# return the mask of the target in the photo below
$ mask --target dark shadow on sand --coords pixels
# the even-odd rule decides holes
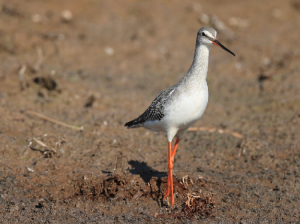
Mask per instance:
[[[147,183],[149,182],[152,177],[156,177],[160,178],[163,177],[167,177],[167,173],[158,171],[148,166],[147,163],[143,162],[141,162],[134,160],[132,160],[128,162],[132,167],[133,168],[129,170],[130,173],[134,175],[140,175],[143,180]]]

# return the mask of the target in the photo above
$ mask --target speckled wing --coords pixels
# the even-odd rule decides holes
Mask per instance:
[[[164,112],[164,108],[165,104],[175,91],[175,87],[173,86],[160,93],[153,101],[146,111],[141,115],[137,118],[131,121],[126,123],[125,126],[128,128],[133,128],[142,127],[146,121],[153,121],[160,120],[164,117],[165,113]]]

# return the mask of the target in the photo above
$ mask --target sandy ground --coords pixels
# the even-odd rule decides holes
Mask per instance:
[[[0,206],[1,223],[223,223],[298,223],[300,214],[300,153],[299,149],[300,121],[300,41],[300,0],[286,1],[275,0],[259,1],[216,0],[208,1],[158,1],[119,0],[115,1],[80,0],[53,0],[49,1],[27,0],[0,0],[0,19]],[[218,31],[218,40],[235,53],[236,58],[214,45],[211,49],[208,82],[210,97],[205,114],[183,138],[176,153],[174,169],[176,207],[170,207],[169,202],[161,199],[166,188],[167,166],[167,141],[164,134],[156,134],[144,129],[127,130],[123,127],[125,123],[141,114],[161,91],[177,82],[187,71],[193,59],[195,40],[198,29],[204,25],[214,26]],[[69,127],[41,118],[40,114],[72,126]]]

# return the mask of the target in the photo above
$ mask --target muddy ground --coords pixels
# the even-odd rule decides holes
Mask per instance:
[[[300,214],[300,151],[299,147],[300,121],[300,2],[296,0],[240,1],[235,0],[189,1],[143,1],[53,0],[49,1],[27,0],[1,0],[0,17],[0,173],[0,205],[1,223],[197,223],[298,223]],[[180,144],[175,158],[174,173],[176,206],[171,208],[168,201],[161,201],[166,188],[167,166],[167,141],[164,134],[155,134],[143,129],[126,130],[124,123],[140,115],[160,91],[176,83],[188,69],[192,61],[197,30],[204,25],[214,26],[218,31],[218,40],[235,53],[236,58],[214,45],[211,49],[208,82],[210,97],[205,114],[184,137]]]

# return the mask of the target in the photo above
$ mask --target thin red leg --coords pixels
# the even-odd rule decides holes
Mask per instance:
[[[168,187],[165,193],[165,195],[163,199],[164,200],[168,197],[171,192],[171,203],[173,207],[175,203],[174,199],[173,184],[173,177],[172,172],[173,168],[174,158],[176,151],[180,140],[178,137],[177,139],[174,146],[173,150],[171,152],[171,142],[169,142],[168,147],[168,167],[169,171],[168,178]]]
[[[172,152],[171,157],[171,203],[173,207],[175,204],[173,189],[173,176],[172,174],[174,159],[176,151],[177,148],[180,140],[181,139],[177,138]]]
[[[180,140],[181,139],[177,138],[173,149],[172,152],[171,158],[172,160],[172,164],[174,161],[174,159],[177,148]]]
[[[171,142],[169,142],[168,145],[168,171],[169,169],[168,176],[168,186],[166,192],[165,190],[165,195],[163,199],[164,200],[169,196],[170,192],[171,188],[170,190],[171,182],[170,168],[171,156]]]

